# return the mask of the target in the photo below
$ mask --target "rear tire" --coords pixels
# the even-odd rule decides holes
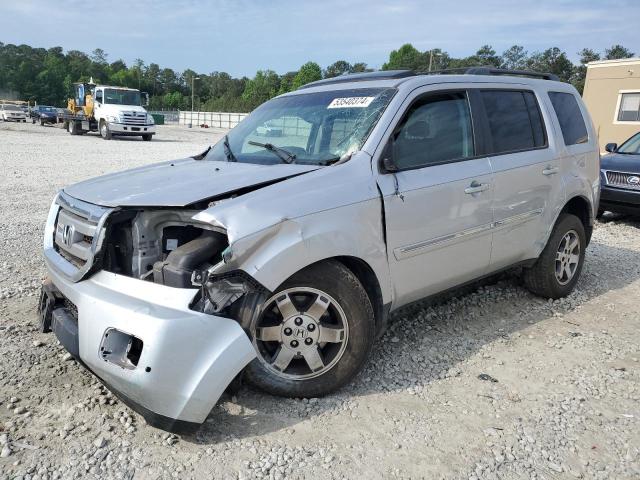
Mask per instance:
[[[78,122],[72,120],[68,122],[68,132],[72,135],[79,135],[79,133]]]
[[[107,123],[103,120],[101,120],[100,125],[100,133],[101,137],[105,140],[111,140],[112,138],[112,134]]]
[[[372,304],[362,285],[351,271],[337,261],[326,261],[309,267],[299,272],[283,283],[272,297],[263,304],[260,314],[255,316],[249,330],[257,355],[246,369],[246,378],[249,383],[271,394],[288,397],[313,397],[325,395],[345,385],[362,369],[369,355],[374,340],[375,324]],[[252,314],[247,310],[243,316]],[[281,364],[281,356],[286,357]]]
[[[523,279],[526,287],[533,293],[546,298],[557,299],[569,295],[573,290],[578,280],[583,266],[586,246],[586,237],[584,227],[579,218],[574,215],[564,213],[560,215],[544,249],[534,265],[524,271]]]

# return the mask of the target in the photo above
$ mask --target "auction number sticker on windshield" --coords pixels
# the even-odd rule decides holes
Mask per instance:
[[[367,108],[376,97],[344,97],[342,98],[336,98],[328,105],[327,109],[338,108]]]

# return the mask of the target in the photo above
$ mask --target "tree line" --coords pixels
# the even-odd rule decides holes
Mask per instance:
[[[323,69],[316,62],[307,62],[296,71],[279,74],[272,70],[258,70],[253,78],[235,78],[225,72],[198,73],[190,69],[180,72],[138,59],[128,66],[121,58],[109,63],[107,52],[96,48],[90,55],[74,49],[64,52],[61,47],[37,48],[26,45],[5,44],[0,41],[0,98],[14,97],[18,99],[64,107],[72,91],[72,84],[79,81],[85,82],[91,79],[98,83],[137,88],[150,94],[150,109],[155,110],[191,110],[191,85],[194,78],[195,104],[197,109],[207,111],[248,112],[274,96],[294,90],[307,83],[324,78],[331,78],[342,74],[372,71],[365,62],[351,63],[339,60]],[[573,64],[565,52],[556,47],[530,53],[523,46],[515,45],[499,54],[489,45],[484,45],[472,56],[457,58],[438,48],[422,52],[409,43],[390,53],[388,61],[382,66],[382,70],[407,69],[427,71],[485,65],[511,69],[523,69],[554,73],[562,80],[571,83],[582,93],[588,62],[604,59],[630,58],[635,54],[621,45],[615,45],[600,52],[586,47],[579,52],[579,64]]]

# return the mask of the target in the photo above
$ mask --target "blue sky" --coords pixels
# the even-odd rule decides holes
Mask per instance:
[[[454,56],[470,56],[483,44],[491,44],[499,53],[513,44],[521,44],[530,52],[556,46],[566,51],[572,60],[578,59],[576,53],[585,46],[600,51],[618,42],[640,55],[640,32],[632,23],[625,23],[625,18],[635,22],[640,18],[640,0],[544,0],[530,1],[506,0],[392,1],[370,0],[323,0],[315,1],[293,0],[209,0],[149,0],[89,2],[76,0],[0,0],[0,16],[3,20],[0,32],[0,42],[46,47],[58,46],[90,52],[97,47],[107,51],[110,62],[122,57],[128,64],[139,58],[181,71],[189,67],[201,73],[226,71],[235,76],[251,76],[259,69],[271,68],[280,73],[296,69],[305,61],[314,60],[324,67],[336,60],[362,61],[377,69],[387,60],[389,51],[409,42],[421,50],[440,47]]]

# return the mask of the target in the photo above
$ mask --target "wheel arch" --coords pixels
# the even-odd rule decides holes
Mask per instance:
[[[350,255],[338,255],[321,259],[303,266],[283,280],[280,285],[273,290],[274,292],[278,289],[291,278],[304,270],[329,262],[337,262],[346,268],[356,277],[363,287],[372,304],[377,335],[382,334],[386,328],[388,316],[390,308],[390,302],[385,303],[381,284],[377,274],[370,264],[361,258]]]
[[[367,262],[360,258],[351,256],[338,256],[326,260],[335,260],[341,263],[353,273],[363,286],[371,302],[374,311],[376,331],[379,336],[386,328],[390,304],[385,305],[380,282],[374,270]]]
[[[568,200],[557,216],[559,217],[562,213],[566,213],[574,215],[580,219],[585,229],[586,240],[586,244],[589,245],[593,230],[594,219],[593,216],[593,210],[590,202],[584,197],[580,195],[577,195]]]

